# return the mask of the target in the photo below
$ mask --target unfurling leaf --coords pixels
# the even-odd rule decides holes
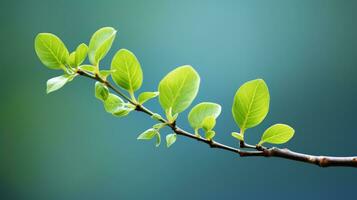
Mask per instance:
[[[57,90],[61,88],[68,82],[72,80],[76,75],[77,74],[70,75],[66,74],[64,75],[63,75],[49,79],[47,82],[47,88],[46,90],[47,94],[48,94]]]
[[[69,53],[66,47],[62,41],[56,36],[54,34],[48,33],[41,33],[36,36],[35,41],[35,49],[36,53],[43,64],[47,67],[51,69],[61,69],[65,70],[65,65],[66,65],[69,58]]]
[[[236,132],[232,132],[232,136],[241,141],[244,141],[244,135]]]
[[[200,78],[196,71],[189,65],[185,65],[177,68],[172,71],[164,77],[161,81],[159,85],[159,100],[162,107],[167,114],[168,109],[172,108],[172,117],[179,113],[183,111],[188,107],[189,107],[192,102],[196,96],[198,91],[200,82]]]
[[[91,65],[83,65],[79,66],[79,69],[89,72],[94,73],[96,69],[96,67]]]
[[[122,107],[118,107],[116,111],[112,113],[114,116],[121,117],[128,115],[130,112],[134,110],[135,109],[130,107],[124,106]]]
[[[139,140],[149,140],[153,138],[154,136],[158,134],[158,131],[156,129],[150,128],[152,129],[149,129],[140,134],[137,138]]]
[[[188,116],[188,120],[191,126],[194,130],[198,130],[198,129],[202,128],[204,119],[207,117],[212,116],[215,118],[216,118],[220,115],[221,111],[221,106],[215,103],[205,102],[203,102],[193,107],[190,112]]]
[[[168,148],[173,144],[175,143],[177,138],[177,134],[173,133],[174,134],[170,134],[166,135],[166,139],[167,147]]]
[[[88,55],[90,63],[92,63],[94,66],[98,66],[99,62],[103,59],[108,52],[111,47],[115,37],[117,31],[114,28],[110,27],[105,27],[96,31],[93,35],[90,40],[88,51]]]
[[[243,135],[246,129],[253,127],[257,125],[263,121],[267,114],[269,109],[269,104],[270,100],[269,91],[267,86],[263,79],[257,79],[245,83],[238,89],[235,95],[232,110],[233,117],[240,128]]]
[[[206,132],[212,130],[214,127],[216,123],[216,120],[214,116],[209,116],[207,117],[203,120],[202,127]]]
[[[141,104],[142,104],[149,100],[158,96],[159,94],[159,92],[144,92],[140,94],[138,98],[138,102]]]
[[[72,67],[76,67],[75,59],[76,55],[75,51],[74,53],[73,51],[69,56],[68,60],[68,64]]]
[[[111,75],[112,72],[113,74],[114,70],[100,70],[99,73],[100,77],[105,80],[106,80],[109,75]]]
[[[143,75],[141,67],[139,62],[133,53],[126,49],[120,49],[114,56],[112,60],[111,66],[111,70],[112,70],[116,71],[112,73],[112,78],[116,84],[123,88],[131,93],[132,93],[141,87],[143,79]]]
[[[287,142],[293,137],[294,133],[295,132],[293,128],[287,125],[283,124],[275,124],[267,129],[263,134],[261,140],[258,145],[260,146],[261,145],[264,143],[278,144],[282,144]]]
[[[211,130],[207,131],[205,133],[205,138],[209,140],[212,140],[215,135],[215,131]]]
[[[108,98],[109,94],[109,89],[102,83],[97,81],[95,84],[95,94],[96,98],[98,98],[100,100],[104,101]]]
[[[151,117],[151,118],[159,121],[163,119],[161,115],[157,113],[154,113]]]

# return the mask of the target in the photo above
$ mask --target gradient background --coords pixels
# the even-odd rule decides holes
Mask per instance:
[[[84,78],[77,79],[63,89],[50,95],[45,94],[46,79],[59,75],[61,71],[51,71],[42,66],[35,54],[33,43],[35,35],[40,32],[52,32],[59,36],[71,51],[81,42],[88,42],[92,33],[100,27],[111,26],[119,30],[111,51],[102,63],[107,66],[118,48],[128,48],[136,54],[142,65],[144,73],[144,84],[140,91],[153,91],[164,75],[176,67],[185,64],[191,64],[201,74],[201,88],[194,104],[203,101],[219,102],[223,107],[222,115],[218,120],[216,139],[230,145],[238,145],[229,133],[238,130],[231,116],[231,105],[235,91],[244,82],[259,77],[265,79],[270,89],[271,97],[271,111],[262,125],[247,132],[247,140],[252,143],[256,142],[265,128],[274,123],[280,122],[289,124],[295,128],[297,134],[286,146],[294,150],[307,153],[348,156],[357,154],[356,112],[357,88],[357,1],[298,0],[294,1],[182,1],[65,1],[33,0],[29,1],[2,1],[0,6],[1,34],[0,62],[1,66],[0,143],[0,200],[30,200],[159,199],[323,199],[352,198],[356,196],[357,170],[350,168],[330,168],[322,169],[315,166],[276,158],[240,158],[231,153],[209,148],[205,145],[180,137],[172,148],[155,148],[152,142],[137,141],[136,136],[155,122],[140,113],[132,113],[129,117],[121,119],[113,117],[105,112],[100,102],[93,97],[93,82]],[[186,118],[188,110],[179,117],[179,124],[184,128],[189,129]],[[151,102],[146,106],[160,112],[157,100]]]

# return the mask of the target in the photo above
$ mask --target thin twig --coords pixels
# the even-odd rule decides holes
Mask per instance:
[[[339,166],[350,167],[357,167],[357,157],[344,157],[322,156],[318,156],[305,154],[294,152],[288,149],[282,149],[274,147],[273,148],[269,148],[261,146],[256,146],[248,144],[244,142],[240,142],[240,148],[254,149],[254,151],[246,151],[226,145],[225,145],[213,140],[209,140],[201,137],[199,137],[180,128],[174,123],[168,123],[168,121],[164,119],[159,119],[160,122],[167,123],[170,128],[177,134],[208,144],[212,148],[216,148],[221,149],[235,153],[239,154],[242,157],[260,157],[276,157],[303,162],[305,163],[314,164],[321,167]],[[154,112],[143,106],[133,101],[127,96],[109,82],[96,75],[91,74],[82,70],[77,70],[78,74],[92,79],[103,83],[123,98],[135,106],[137,111],[142,112],[150,116],[154,116]]]

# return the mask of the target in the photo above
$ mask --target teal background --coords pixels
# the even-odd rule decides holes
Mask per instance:
[[[100,102],[93,97],[93,82],[80,77],[61,90],[49,95],[44,94],[46,79],[59,75],[61,71],[52,71],[42,66],[35,54],[33,46],[34,37],[40,32],[52,32],[59,36],[71,51],[81,42],[88,42],[92,33],[100,27],[111,26],[119,30],[112,49],[103,62],[103,66],[108,66],[113,55],[118,48],[128,48],[136,54],[142,65],[144,73],[144,84],[140,91],[154,91],[162,77],[177,66],[191,63],[201,76],[201,88],[194,104],[204,101],[218,102],[224,107],[216,128],[218,140],[230,145],[238,145],[229,133],[238,130],[231,116],[231,105],[235,91],[243,82],[260,77],[266,80],[271,94],[271,107],[268,117],[261,125],[247,132],[247,140],[252,143],[257,142],[263,130],[273,123],[282,122],[295,127],[296,135],[286,146],[299,152],[345,156],[357,154],[356,140],[357,84],[357,1],[320,0],[226,1],[68,1],[33,0],[29,1],[2,1],[0,7],[1,33],[0,64],[1,68],[0,141],[0,199],[32,200],[161,199],[328,199],[355,198],[357,170],[350,168],[330,168],[322,169],[311,165],[275,158],[240,158],[229,152],[211,149],[201,143],[180,137],[172,148],[168,149],[163,146],[155,148],[152,142],[136,141],[137,135],[155,123],[140,113],[133,113],[124,119],[115,118],[105,112]],[[178,123],[184,128],[189,129],[185,111],[179,118]],[[152,109],[161,112],[156,100],[146,104]]]

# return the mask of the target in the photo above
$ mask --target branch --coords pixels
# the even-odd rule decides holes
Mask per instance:
[[[216,148],[221,149],[232,152],[238,154],[242,157],[255,157],[277,157],[316,165],[322,167],[340,166],[349,167],[357,167],[357,157],[344,157],[322,156],[318,156],[299,153],[290,150],[285,148],[286,149],[275,148],[277,147],[270,148],[259,146],[250,145],[243,142],[240,143],[240,149],[236,148],[217,142],[213,140],[209,140],[188,132],[180,128],[174,123],[169,123],[164,119],[160,119],[159,121],[167,124],[176,134],[180,135],[208,144],[212,148]],[[103,79],[97,75],[93,75],[82,70],[78,69],[77,72],[78,74],[92,79],[100,82],[104,84],[133,105],[136,106],[136,111],[145,113],[150,116],[155,115],[152,111],[141,105],[133,101],[118,89],[109,82]],[[253,151],[248,151],[242,150],[243,148],[254,149]]]

